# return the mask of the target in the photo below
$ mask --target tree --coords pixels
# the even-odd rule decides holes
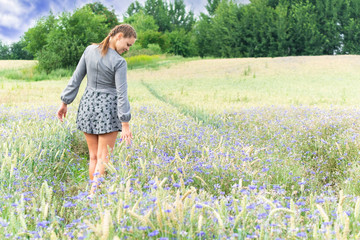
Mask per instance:
[[[159,27],[156,23],[154,17],[149,15],[147,15],[142,11],[139,12],[135,14],[130,17],[125,17],[124,21],[132,25],[138,34],[140,34],[146,31],[150,31],[148,30],[154,31],[158,31]]]
[[[212,56],[213,52],[213,48],[214,44],[213,43],[214,35],[212,34],[213,28],[212,22],[212,18],[201,12],[199,21],[195,24],[194,31],[194,33],[196,44],[198,50],[198,54],[202,57],[208,56]]]
[[[8,45],[4,44],[0,41],[0,59],[3,60],[10,59],[10,49]]]
[[[11,43],[10,50],[11,59],[18,59],[29,60],[33,59],[33,54],[32,56],[29,52],[24,49],[26,45],[25,41],[22,38],[21,40],[12,44]]]
[[[184,30],[188,32],[192,30],[193,25],[195,21],[194,15],[192,11],[186,12],[185,5],[183,0],[174,0],[174,3],[170,3],[169,8],[170,21],[172,28],[172,30],[177,29],[183,28]]]
[[[112,28],[119,24],[119,22],[113,8],[111,11],[106,8],[102,3],[98,2],[93,2],[95,3],[90,3],[85,5],[84,7],[90,7],[91,11],[96,15],[104,16],[106,20],[103,22],[108,25],[109,28]]]
[[[144,10],[143,6],[136,0],[136,1],[131,3],[128,8],[124,17],[127,18],[125,17],[130,17],[134,15],[139,12]]]
[[[48,72],[57,68],[75,67],[88,44],[100,42],[106,36],[109,31],[108,25],[103,23],[107,20],[103,15],[95,15],[89,7],[85,7],[75,11],[72,15],[69,13],[63,13],[58,19],[57,24],[53,26],[46,39],[47,43],[38,55],[39,63],[39,67]]]
[[[359,45],[360,39],[360,2],[356,0],[348,0],[350,1],[346,1],[346,6],[345,8],[346,16],[342,16],[344,17],[341,24],[342,28],[342,53],[349,54],[360,54],[360,43]]]
[[[340,50],[341,36],[340,34],[341,30],[340,20],[339,15],[341,15],[344,3],[344,0],[315,0],[316,16],[316,20],[320,33],[324,36],[323,49],[323,54],[329,54],[331,55]]]
[[[173,32],[167,32],[166,35],[168,43],[168,50],[167,48],[168,53],[171,53],[176,55],[180,55],[186,57],[188,57],[196,55],[196,49],[195,40],[192,36],[191,32],[186,32],[184,29],[180,28],[182,29],[171,31]]]
[[[144,10],[146,15],[150,15],[154,18],[156,23],[159,27],[159,31],[161,32],[170,31],[172,30],[171,21],[171,17],[168,10],[168,6],[166,1],[160,0],[146,0]]]
[[[34,56],[37,56],[38,54],[43,48],[47,43],[47,36],[53,27],[57,25],[57,20],[54,15],[50,12],[49,16],[43,17],[38,20],[35,26],[29,29],[28,30],[24,35],[25,48],[28,52]]]
[[[282,1],[276,6],[275,13],[276,19],[275,23],[275,27],[277,32],[277,55],[280,56],[286,56],[291,55],[291,52],[290,33],[292,29],[291,22],[291,18],[289,14],[290,10],[290,4],[286,1]]]
[[[314,5],[310,3],[298,3],[293,6],[292,10],[291,33],[290,31],[291,44],[291,48],[290,55],[319,55],[324,53],[324,49],[325,37],[320,31],[317,20],[317,13],[316,9]]]
[[[210,16],[213,16],[214,15],[216,10],[218,6],[221,1],[222,0],[208,0],[207,3],[207,5],[205,7],[208,12],[209,17]]]

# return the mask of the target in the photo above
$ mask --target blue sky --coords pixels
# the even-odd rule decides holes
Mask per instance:
[[[31,27],[35,25],[37,20],[41,17],[48,15],[51,10],[55,15],[61,12],[66,11],[72,12],[75,9],[81,7],[85,4],[95,2],[94,0],[51,0],[47,1],[43,0],[0,0],[0,40],[4,43],[9,44],[18,41],[23,34]],[[121,17],[133,0],[102,0],[101,2],[110,9],[114,9],[116,14]],[[194,13],[205,12],[204,7],[208,0],[184,0],[189,10],[191,9]],[[146,0],[139,0],[143,4]]]

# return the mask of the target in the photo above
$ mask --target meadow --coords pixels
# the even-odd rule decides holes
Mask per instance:
[[[358,105],[360,101],[360,56],[337,56],[225,59],[197,59],[174,62],[153,68],[135,68],[128,71],[128,87],[132,113],[131,127],[134,135],[132,146],[127,146],[118,138],[110,163],[107,167],[108,175],[102,179],[104,187],[93,197],[89,197],[88,160],[86,143],[82,134],[76,129],[75,120],[77,108],[86,83],[86,78],[63,124],[54,116],[60,104],[60,94],[68,82],[68,78],[38,81],[10,80],[0,74],[0,239],[243,239],[360,239],[360,182],[358,177],[360,169],[360,109]],[[0,62],[0,71],[18,67],[22,71],[34,66],[35,62]]]

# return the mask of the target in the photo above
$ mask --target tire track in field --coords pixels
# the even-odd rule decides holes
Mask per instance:
[[[141,84],[156,98],[161,101],[174,107],[181,113],[187,116],[189,116],[193,118],[196,122],[201,123],[208,124],[218,128],[222,125],[221,121],[215,118],[215,117],[210,114],[206,113],[204,110],[198,109],[195,107],[191,108],[187,105],[178,103],[170,98],[169,98],[164,95],[162,95],[151,86],[150,84],[146,83],[142,80],[141,79]]]

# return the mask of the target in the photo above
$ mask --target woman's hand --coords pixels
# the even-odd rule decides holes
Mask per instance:
[[[127,145],[131,145],[131,141],[133,137],[131,132],[130,130],[129,123],[127,122],[122,122],[122,126],[121,137],[122,141],[126,141],[126,142]]]
[[[65,119],[67,112],[67,104],[64,103],[63,102],[57,112],[57,116],[60,121],[63,122],[63,116]]]

